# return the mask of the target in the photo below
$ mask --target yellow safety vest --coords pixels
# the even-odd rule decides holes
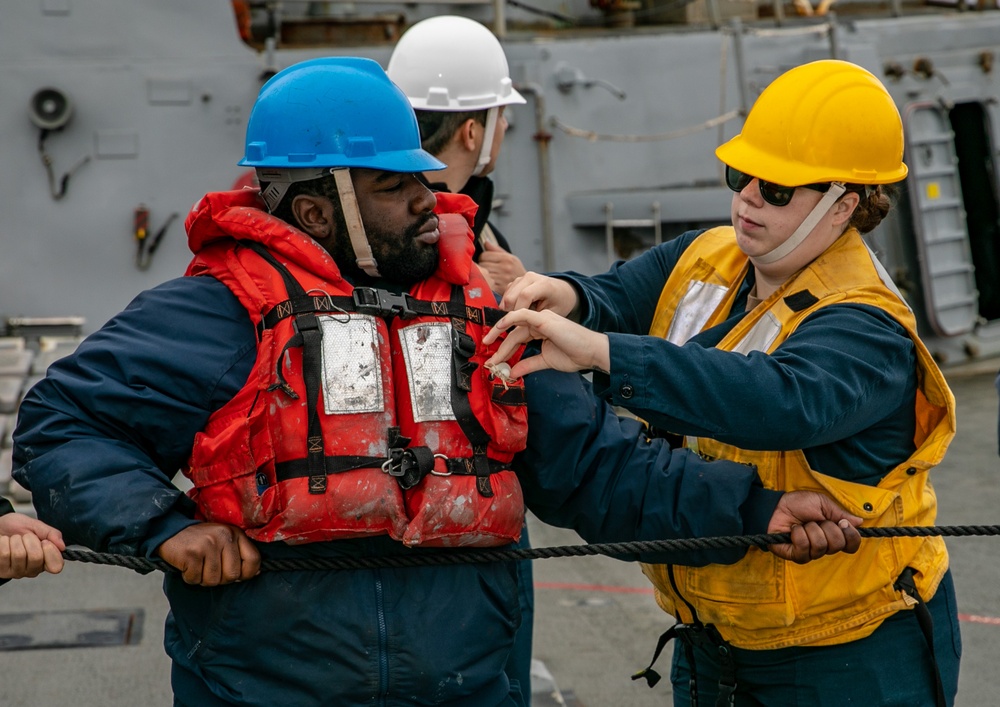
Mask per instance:
[[[859,639],[873,632],[888,616],[914,603],[892,586],[905,567],[914,567],[917,590],[926,601],[933,595],[948,566],[948,555],[941,537],[865,539],[856,555],[836,554],[800,566],[753,547],[739,563],[695,568],[665,565],[643,565],[643,571],[655,585],[658,605],[685,623],[696,619],[715,626],[732,645],[749,649],[769,649],[801,645],[830,645]],[[937,501],[927,474],[940,462],[955,432],[955,402],[946,381],[916,332],[915,319],[882,267],[853,228],[752,311],[716,347],[741,353],[774,351],[806,317],[822,306],[847,302],[866,304],[885,310],[907,330],[917,349],[916,451],[874,486],[845,481],[811,470],[802,451],[749,451],[706,438],[686,438],[686,445],[706,457],[755,464],[766,488],[780,490],[810,490],[825,493],[871,526],[934,525]],[[725,321],[750,263],[738,247],[731,226],[703,232],[684,252],[663,289],[650,333],[680,344],[698,332]]]

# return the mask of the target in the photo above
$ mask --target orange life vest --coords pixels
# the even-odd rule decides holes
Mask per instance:
[[[189,215],[187,225],[194,257],[187,275],[210,275],[225,283],[246,308],[259,336],[257,361],[243,389],[211,417],[196,439],[186,473],[194,484],[191,494],[205,520],[236,525],[256,540],[298,543],[386,534],[411,546],[494,546],[518,540],[523,519],[523,494],[508,462],[525,446],[527,420],[523,383],[495,380],[482,365],[496,348],[481,345],[482,336],[499,314],[487,284],[472,263],[474,202],[459,195],[438,195],[440,263],[436,273],[404,294],[353,286],[344,279],[329,254],[311,238],[260,209],[255,191],[208,194]]]

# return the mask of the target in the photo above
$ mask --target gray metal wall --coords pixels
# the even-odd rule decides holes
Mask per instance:
[[[0,316],[82,314],[92,331],[140,290],[182,273],[188,257],[180,220],[205,191],[228,188],[239,175],[245,122],[265,69],[279,69],[305,58],[326,54],[360,54],[387,63],[392,45],[285,49],[259,54],[238,39],[229,1],[31,0],[6,6],[0,21],[0,158]],[[883,77],[905,117],[910,104],[946,106],[957,102],[980,101],[986,104],[993,136],[1000,133],[995,103],[1000,93],[995,71],[984,71],[981,54],[998,50],[1000,12],[962,13],[941,9],[906,18],[878,17],[732,25],[639,27],[619,30],[581,29],[533,34],[510,31],[505,41],[513,78],[529,101],[508,111],[511,127],[494,176],[500,201],[495,220],[528,268],[599,272],[609,264],[605,225],[609,216],[627,225],[614,231],[622,242],[643,248],[652,242],[654,229],[642,225],[658,212],[665,240],[693,225],[728,222],[731,194],[723,185],[714,147],[740,130],[741,114],[773,77],[796,64],[833,55],[856,62]],[[84,155],[91,159],[72,176],[65,199],[53,201],[37,151],[38,130],[28,121],[27,106],[34,91],[47,85],[62,89],[75,101],[75,118],[63,132],[50,135],[45,145],[59,177]],[[907,281],[915,308],[925,307],[921,252],[909,216],[890,219],[872,237],[890,272]],[[148,271],[136,268],[132,211],[142,203],[151,209],[150,230],[156,232],[171,213],[178,213]],[[949,336],[939,346],[951,358],[967,355],[964,336]],[[407,20],[455,8],[425,4],[407,9]],[[935,69],[923,76],[912,69],[921,57]],[[475,5],[469,13],[488,22],[489,6]],[[886,77],[886,65],[903,67],[901,78]],[[965,218],[960,204],[952,220]]]

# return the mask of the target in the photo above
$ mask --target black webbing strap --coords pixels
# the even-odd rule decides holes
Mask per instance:
[[[366,287],[355,287],[351,295],[298,295],[279,303],[266,312],[258,326],[258,337],[264,329],[273,328],[281,321],[298,313],[306,312],[332,314],[337,313],[353,313],[366,314],[386,319],[398,316],[407,319],[420,315],[468,320],[491,327],[506,313],[499,309],[487,307],[482,308],[468,307],[465,302],[424,300],[415,299],[407,293],[397,294],[381,289]]]
[[[358,455],[326,456],[324,462],[326,474],[335,474],[365,468],[380,468],[395,478],[404,490],[417,485],[425,476],[433,472],[435,461],[434,453],[427,447],[412,447],[394,446],[389,449],[389,457],[374,457]],[[275,474],[277,482],[311,476],[307,459],[302,458],[275,463]],[[445,471],[440,475],[478,475],[479,472],[474,457],[462,457],[445,459]],[[490,474],[497,473],[509,469],[509,465],[493,459],[487,459]]]
[[[903,592],[917,602],[913,610],[928,647],[933,667],[935,683],[935,699],[937,707],[946,707],[947,703],[944,694],[943,685],[935,653],[934,640],[933,618],[926,604],[918,593],[914,579],[915,570],[911,567],[907,567],[903,571],[894,585],[894,589]]]
[[[662,677],[652,667],[668,642],[676,637],[683,645],[691,674],[689,680],[690,703],[692,707],[697,707],[699,700],[697,681],[697,672],[694,649],[698,647],[709,651],[719,657],[720,671],[716,707],[732,707],[735,703],[735,693],[737,685],[735,661],[732,654],[732,646],[725,640],[714,626],[697,623],[691,624],[677,623],[659,637],[653,657],[649,665],[632,676],[632,680],[645,679],[650,687],[655,686]]]
[[[471,445],[473,454],[471,464],[477,478],[477,491],[484,497],[494,496],[490,481],[490,465],[486,454],[489,436],[473,413],[469,394],[472,389],[472,376],[479,365],[470,360],[475,353],[476,347],[475,341],[466,331],[466,318],[452,318],[452,372],[451,401],[456,420]],[[469,312],[474,309],[465,307],[463,288],[455,284],[452,288],[451,303],[453,308],[457,308],[459,304]]]
[[[343,455],[339,456],[327,456],[324,461],[324,467],[327,473],[334,474],[364,468],[380,468],[386,461],[386,457],[372,457],[357,455]],[[275,472],[276,480],[280,482],[295,478],[310,477],[312,473],[306,458],[302,458],[275,463]]]
[[[448,458],[445,463],[448,475],[480,475],[481,458],[477,456],[472,457]],[[493,474],[510,469],[510,464],[487,458],[485,463],[488,467],[488,474]]]
[[[719,657],[720,665],[720,674],[716,707],[732,707],[735,703],[735,692],[737,687],[735,659],[732,653],[732,647],[719,633],[714,625],[707,625],[705,629],[705,634]]]
[[[366,468],[378,468],[395,477],[401,488],[406,489],[412,488],[434,469],[434,453],[427,447],[391,448],[389,457],[372,457],[356,455],[327,456],[324,460],[325,471],[328,475]],[[306,459],[296,459],[275,463],[275,474],[278,482],[305,477],[312,478],[313,474]]]
[[[346,295],[307,295],[288,299],[279,303],[266,312],[257,326],[259,335],[264,329],[273,329],[279,322],[300,312],[320,312],[333,314],[353,311],[354,305],[354,298]]]
[[[399,434],[399,427],[393,426],[388,429],[388,455],[384,457],[353,455],[328,456],[324,458],[324,469],[327,474],[333,474],[365,468],[378,468],[391,476],[395,477],[401,488],[408,489],[416,485],[434,469],[435,456],[431,449],[425,446],[409,447],[410,439]],[[276,462],[275,467],[275,475],[278,482],[296,478],[308,477],[312,479],[313,474],[308,458]]]
[[[668,642],[677,637],[677,627],[682,624],[676,624],[672,626],[658,638],[657,644],[652,658],[648,666],[634,674],[630,677],[633,681],[641,679],[645,679],[650,688],[654,687],[661,680],[662,676],[653,667]]]
[[[484,307],[483,312],[484,316],[483,321],[484,325],[491,328],[507,313],[501,309],[490,307]]]
[[[318,495],[326,493],[327,483],[326,458],[321,424],[318,409],[319,385],[322,378],[322,334],[315,311],[294,312],[296,334],[287,342],[277,363],[279,383],[275,386],[290,392],[293,398],[298,397],[286,383],[281,373],[281,362],[288,348],[302,346],[303,373],[306,389],[306,402],[308,414],[308,424],[306,458],[309,493]],[[305,299],[307,294],[300,284],[282,264],[261,244],[248,241],[248,246],[275,268],[284,281],[287,293],[293,301]]]

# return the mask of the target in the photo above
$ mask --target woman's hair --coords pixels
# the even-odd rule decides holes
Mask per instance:
[[[458,128],[468,120],[473,119],[485,126],[487,121],[487,109],[455,112],[415,110],[423,149],[433,155],[437,155],[441,153],[453,136]]]
[[[896,190],[893,185],[875,185],[866,188],[862,187],[859,193],[860,200],[851,218],[849,226],[856,228],[862,234],[866,234],[878,226],[892,208]]]

